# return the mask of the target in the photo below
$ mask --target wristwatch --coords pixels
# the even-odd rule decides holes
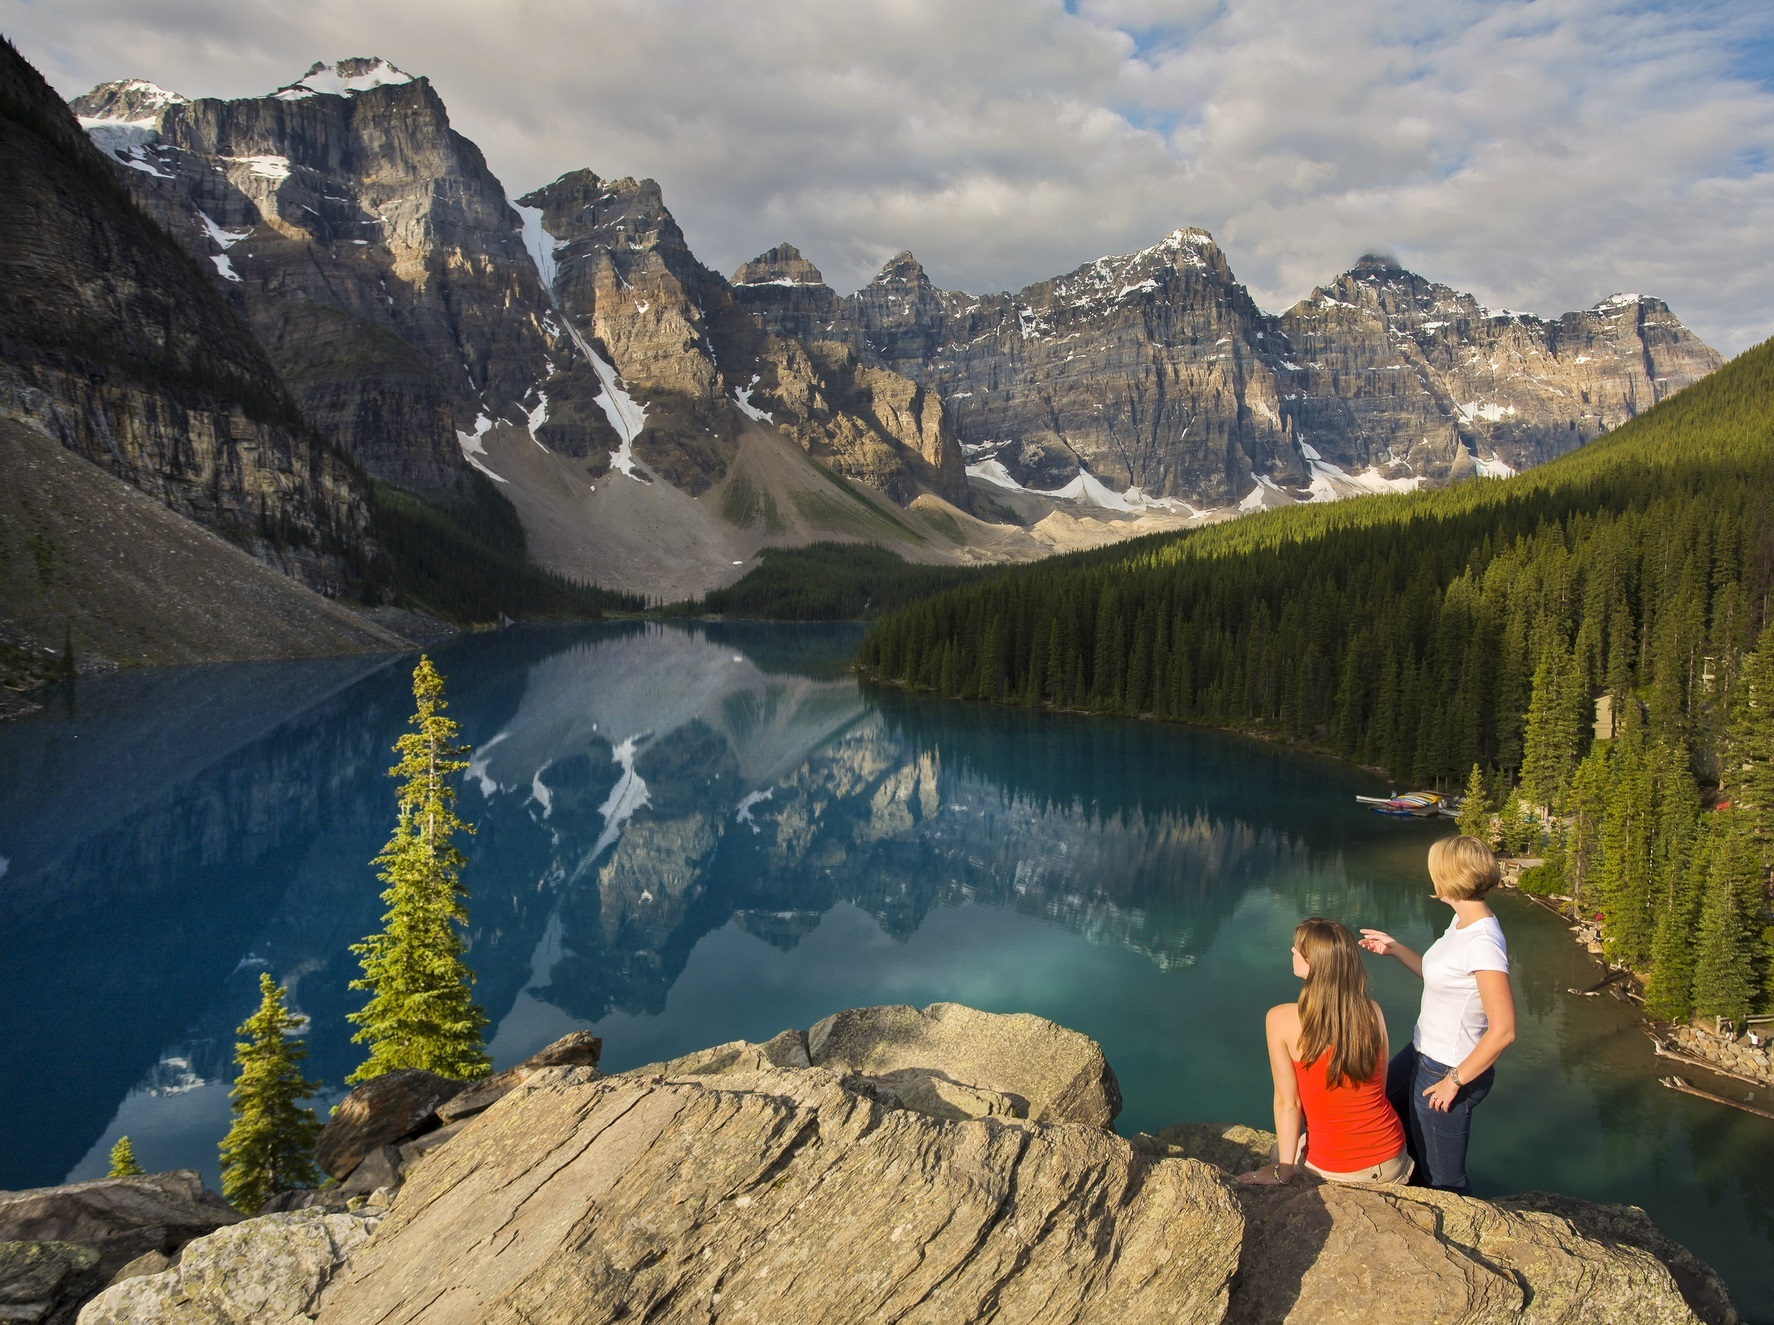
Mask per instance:
[[[1449,1069],[1446,1075],[1448,1079],[1452,1080],[1457,1089],[1461,1087],[1465,1084],[1459,1074],[1457,1066]]]

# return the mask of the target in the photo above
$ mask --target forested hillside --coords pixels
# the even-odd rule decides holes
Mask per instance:
[[[1470,482],[1440,491],[1287,509],[1117,550],[1117,556],[1046,563],[920,602],[880,622],[863,641],[858,665],[881,681],[960,697],[1207,723],[1283,737],[1389,770],[1399,778],[1457,788],[1473,776],[1511,794],[1505,832],[1543,841],[1550,860],[1541,882],[1604,918],[1604,939],[1617,961],[1650,971],[1652,1005],[1673,1017],[1689,1008],[1739,1017],[1768,994],[1767,872],[1774,829],[1774,646],[1766,632],[1774,553],[1774,341],[1749,352],[1611,435],[1515,480]]]

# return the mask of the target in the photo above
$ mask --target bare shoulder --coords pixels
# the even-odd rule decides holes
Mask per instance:
[[[1265,1025],[1272,1032],[1297,1032],[1300,1026],[1300,1019],[1298,1005],[1291,1002],[1273,1006],[1267,1011]]]

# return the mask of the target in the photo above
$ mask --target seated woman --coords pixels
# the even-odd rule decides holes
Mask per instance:
[[[1274,1118],[1278,1144],[1269,1164],[1238,1178],[1244,1184],[1286,1184],[1292,1177],[1298,1159],[1308,1171],[1330,1181],[1408,1182],[1413,1170],[1402,1122],[1384,1092],[1389,1043],[1380,1008],[1367,994],[1367,976],[1357,938],[1346,926],[1314,916],[1296,927],[1292,950],[1293,970],[1305,982],[1297,1002],[1271,1007],[1266,1018],[1266,1035],[1274,1086]]]

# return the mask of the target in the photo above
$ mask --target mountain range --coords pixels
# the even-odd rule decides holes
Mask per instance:
[[[1182,227],[1137,253],[1102,258],[1014,293],[975,295],[938,288],[911,253],[896,255],[856,294],[839,295],[793,245],[781,244],[725,277],[699,262],[653,180],[607,179],[581,168],[514,200],[429,84],[376,57],[316,63],[300,78],[259,98],[194,100],[138,79],[107,83],[73,99],[33,172],[91,170],[71,140],[76,121],[114,177],[81,186],[132,209],[103,236],[58,211],[28,291],[13,299],[0,371],[0,407],[325,593],[337,595],[378,555],[366,510],[377,492],[395,491],[442,513],[486,506],[488,486],[515,507],[531,559],[568,577],[659,598],[694,596],[738,577],[764,546],[870,540],[927,563],[1020,560],[1271,506],[1511,473],[1583,444],[1716,367],[1720,359],[1654,297],[1620,294],[1554,320],[1498,311],[1372,254],[1280,315],[1260,310],[1208,232]],[[60,367],[57,348],[85,337],[140,370],[129,389]],[[225,427],[186,399],[175,408],[151,387],[196,375],[238,401]],[[148,267],[189,286],[179,318],[130,305]],[[13,55],[8,98],[48,124],[29,66]],[[107,303],[102,326],[63,298]]]

